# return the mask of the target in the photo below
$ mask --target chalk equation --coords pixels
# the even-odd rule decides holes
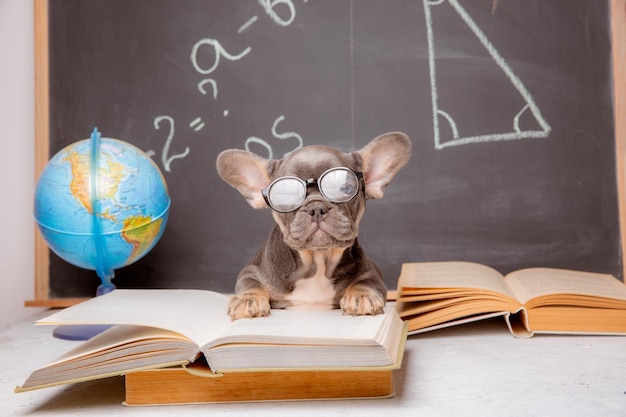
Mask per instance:
[[[527,88],[458,0],[423,0],[430,82],[434,147],[438,149],[480,143],[533,138],[545,138],[549,136],[551,128]],[[437,53],[433,9],[447,7],[466,25],[500,71],[523,100],[523,104],[510,121],[510,131],[490,131],[489,125],[482,126],[484,133],[467,135],[458,124],[454,114],[443,107],[438,92]],[[196,83],[198,93],[218,103],[220,97],[220,82],[214,74],[221,66],[235,65],[254,52],[250,45],[239,50],[229,50],[216,38],[205,37],[197,41],[189,52],[189,62],[194,72],[201,77]],[[262,153],[265,158],[283,157],[304,146],[304,139],[296,130],[289,126],[288,118],[283,114],[277,114],[266,135],[252,136],[242,140],[241,144],[247,150]],[[234,31],[238,34],[253,34],[254,25],[262,18],[270,19],[276,26],[287,27],[295,21],[298,8],[306,4],[308,0],[302,0],[298,4],[293,0],[257,0],[259,12],[241,23]],[[181,146],[176,142],[177,124],[172,116],[161,114],[152,119],[155,131],[163,133],[163,145],[159,157],[164,170],[170,172],[175,161],[186,158],[191,152],[190,146]],[[198,115],[181,124],[195,133],[200,133],[206,126],[206,122]],[[288,140],[292,148],[281,155],[275,155],[271,139]],[[352,28],[354,24],[352,11],[350,17],[350,46],[346,52],[354,63],[354,53]],[[221,115],[228,118],[231,114],[230,109],[221,109]],[[532,129],[527,129],[529,117],[534,120]],[[450,132],[451,137],[444,138],[442,131]],[[350,11],[358,2],[350,1]],[[156,156],[155,150],[148,150],[149,155]]]
[[[244,59],[253,49],[249,46],[238,52],[227,51],[218,39],[210,38],[203,38],[195,43],[190,52],[190,59],[193,69],[199,74],[206,77],[197,83],[197,88],[200,94],[209,96],[214,100],[218,100],[219,89],[217,80],[210,75],[217,70],[223,61],[235,62]],[[182,151],[174,152],[172,148],[176,132],[174,117],[167,115],[159,115],[154,118],[154,129],[158,131],[164,128],[166,132],[166,138],[160,155],[163,168],[166,172],[171,172],[171,166],[174,161],[188,157],[191,148],[187,145]],[[276,25],[285,27],[290,25],[296,18],[296,8],[293,0],[257,0],[262,10]],[[295,147],[281,156],[286,156],[303,146],[304,142],[301,135],[294,131],[279,132],[277,126],[287,118],[283,115],[279,115],[275,120],[271,128],[271,133],[274,138],[281,140],[294,139]],[[252,150],[251,146],[255,144],[266,150],[267,154],[262,156],[272,159],[275,155],[272,145],[266,140],[252,135],[244,141],[245,150]],[[200,131],[206,126],[201,117],[196,117],[188,125],[195,133]],[[256,14],[240,26],[236,31],[240,34],[248,30],[259,18]],[[209,55],[213,57],[212,63],[203,66],[198,58],[200,54],[204,56]],[[231,113],[226,108],[222,113],[225,118]],[[157,153],[153,150],[148,150],[147,154],[153,156]],[[308,0],[303,0],[304,4]]]

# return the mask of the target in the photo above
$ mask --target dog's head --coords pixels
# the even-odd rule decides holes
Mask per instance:
[[[268,160],[250,152],[239,150],[227,150],[218,155],[217,166],[219,175],[242,194],[253,208],[272,207],[273,216],[283,235],[285,243],[294,250],[319,250],[350,247],[358,234],[358,226],[365,209],[365,200],[382,197],[385,189],[395,175],[410,159],[411,143],[407,136],[402,133],[392,132],[377,137],[358,152],[344,153],[334,148],[320,145],[306,146],[279,160]]]

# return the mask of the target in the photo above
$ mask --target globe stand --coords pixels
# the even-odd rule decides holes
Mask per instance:
[[[62,325],[56,327],[53,331],[53,337],[60,339],[79,341],[87,340],[95,336],[112,327],[112,325]],[[106,294],[116,289],[115,285],[111,283],[111,278],[104,278],[98,287],[96,292],[96,296],[100,296]]]
[[[99,165],[100,143],[101,135],[97,128],[94,128],[90,140],[90,179],[91,191],[92,217],[92,231],[96,252],[95,268],[97,274],[101,280],[101,284],[97,287],[96,296],[101,296],[115,290],[115,285],[111,283],[114,275],[113,270],[106,263],[107,255],[106,250],[106,246],[103,241],[102,232],[99,183]],[[60,339],[71,340],[87,340],[113,326],[111,325],[63,325],[55,328],[53,332],[53,336]]]
[[[116,286],[111,283],[110,279],[109,278],[108,282],[104,282],[98,286],[96,293],[96,296],[99,296],[104,295],[116,289]]]
[[[60,339],[67,340],[82,341],[87,340],[95,336],[112,327],[111,325],[62,325],[56,327],[53,331],[53,337]]]
[[[154,161],[137,147],[120,140],[102,137],[95,127],[90,138],[71,144],[53,156],[42,172],[35,189],[35,220],[40,231],[53,252],[77,267],[94,270],[102,282],[96,291],[96,297],[102,296],[116,289],[111,281],[115,270],[138,260],[150,250],[159,239],[167,221],[171,200],[163,177]],[[93,323],[98,325],[67,325],[58,327],[54,332],[55,337],[74,340],[87,339],[107,328],[107,320],[104,314],[101,320]]]

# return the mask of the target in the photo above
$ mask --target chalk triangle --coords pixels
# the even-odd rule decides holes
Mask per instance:
[[[423,0],[427,32],[435,148],[440,149],[448,147],[487,142],[548,137],[551,129],[529,91],[477,24],[457,0]],[[452,24],[461,35],[447,42],[442,35]]]

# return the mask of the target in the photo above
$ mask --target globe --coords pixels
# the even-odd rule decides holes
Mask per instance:
[[[90,139],[81,140],[66,147],[51,158],[42,172],[36,186],[34,208],[35,220],[43,237],[52,251],[67,262],[82,268],[95,270],[102,282],[97,294],[108,292],[116,287],[111,282],[115,271],[140,259],[154,247],[161,237],[166,225],[171,201],[166,183],[159,169],[149,156],[135,146],[120,140],[100,137],[100,133],[95,129]]]

